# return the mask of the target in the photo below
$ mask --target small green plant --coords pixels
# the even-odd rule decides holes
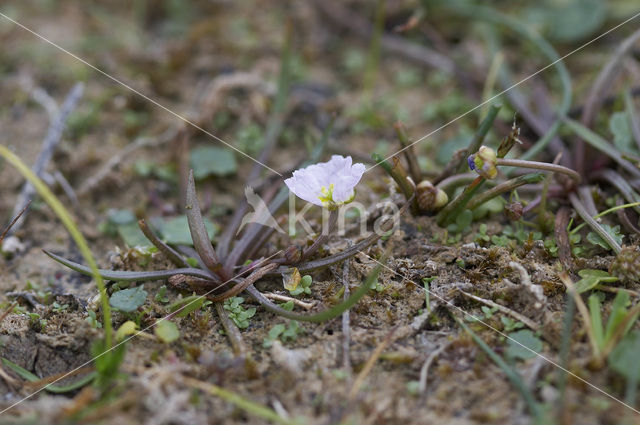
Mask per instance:
[[[370,286],[370,289],[376,291],[374,292],[380,293],[384,291],[384,288],[382,284],[380,283],[378,278],[374,279],[376,280],[373,280]]]
[[[58,313],[62,312],[68,309],[69,308],[69,304],[64,304],[62,305],[55,301],[51,304],[51,308],[53,312]]]
[[[508,316],[501,316],[500,319],[504,327],[504,329],[503,327],[504,332],[512,332],[519,329],[524,327],[523,323],[519,321],[517,321]]]
[[[131,288],[123,289],[113,293],[110,298],[109,302],[112,307],[124,313],[130,313],[135,311],[145,303],[147,295],[147,293],[142,286],[138,286]]]
[[[264,338],[263,345],[264,348],[270,348],[277,339],[279,339],[283,342],[288,342],[297,340],[298,335],[304,332],[304,329],[300,327],[298,322],[294,320],[290,320],[288,328],[283,324],[278,324],[273,326],[269,331],[267,337]]]
[[[488,227],[485,223],[483,223],[478,227],[478,231],[474,238],[474,241],[478,243],[489,243],[491,240],[491,236],[487,235]]]
[[[162,285],[158,290],[155,296],[154,297],[155,301],[165,304],[169,302],[169,298],[167,295],[167,289],[166,285]]]
[[[256,311],[255,307],[244,309],[241,305],[246,300],[242,297],[235,296],[224,301],[224,309],[229,312],[229,318],[241,329],[245,329],[249,327],[249,319],[255,315]]]
[[[508,334],[509,339],[507,341],[506,355],[508,358],[525,360],[533,358],[543,349],[542,342],[530,329],[519,330]]]
[[[38,313],[32,312],[27,312],[26,314],[28,318],[29,316],[30,325],[33,326],[40,328],[40,329],[45,327],[47,325],[48,321],[40,316]]]
[[[102,324],[97,318],[96,314],[94,310],[89,310],[88,313],[88,317],[84,320],[88,322],[91,327],[95,329],[99,329],[102,328]]]
[[[312,278],[310,275],[306,275],[301,278],[301,279],[299,283],[295,289],[289,291],[289,292],[292,296],[296,296],[305,293],[303,294],[310,295],[311,293],[311,289],[310,287],[312,283]]]
[[[464,319],[470,322],[477,322],[481,320],[488,319],[492,318],[494,314],[499,310],[495,307],[482,306],[481,308],[482,314],[476,315],[470,316],[472,315],[466,315]]]

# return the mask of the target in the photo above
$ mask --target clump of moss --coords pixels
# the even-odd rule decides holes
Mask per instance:
[[[635,245],[633,246],[624,246],[611,264],[609,270],[610,274],[617,277],[622,281],[626,283],[636,282],[640,281],[640,247]]]

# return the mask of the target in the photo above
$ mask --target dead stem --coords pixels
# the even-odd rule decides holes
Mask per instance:
[[[21,382],[14,378],[5,371],[1,364],[0,365],[0,377],[4,379],[4,380],[11,388],[15,389],[20,388],[21,384]]]
[[[555,215],[554,232],[555,241],[558,248],[558,256],[565,269],[572,270],[574,266],[572,257],[571,246],[567,229],[569,223],[571,212],[569,208],[565,207],[561,207]]]
[[[404,126],[401,122],[395,122],[394,127],[406,160],[408,164],[410,174],[413,179],[415,184],[419,184],[422,179],[422,174],[417,159],[414,148],[409,139]]]
[[[84,83],[76,83],[70,91],[65,100],[62,106],[55,116],[51,116],[48,131],[42,143],[42,147],[32,168],[33,173],[38,177],[42,177],[46,167],[53,156],[55,150],[61,139],[68,118],[75,108],[84,90]],[[11,234],[20,229],[27,215],[18,215],[18,213],[25,208],[36,193],[35,189],[31,183],[26,182],[23,187],[18,197],[14,208],[13,215],[19,217],[12,227]]]
[[[430,354],[422,366],[420,371],[419,386],[419,393],[424,397],[426,393],[427,388],[427,384],[428,372],[431,365],[436,358],[450,346],[451,342],[448,341],[444,343]]]
[[[4,230],[0,236],[0,247],[6,236],[10,230],[25,212],[31,204],[31,200],[29,200],[25,206],[14,217]]]
[[[486,305],[497,309],[502,312],[511,316],[517,320],[521,322],[534,331],[540,330],[540,326],[528,318],[515,311],[494,302],[494,301],[482,298],[472,294],[466,292],[460,289],[457,290],[467,297],[482,303]]]
[[[261,293],[265,298],[278,301],[288,302],[290,301],[299,306],[307,310],[309,310],[314,307],[315,303],[311,302],[306,302],[295,298],[280,294],[266,292],[268,293]]]
[[[18,303],[19,302],[15,301],[9,305],[6,309],[0,316],[0,325],[4,319],[9,315],[18,304]]]
[[[248,276],[239,283],[233,286],[233,287],[221,294],[216,296],[207,296],[207,298],[215,302],[219,302],[237,295],[238,294],[267,274],[269,272],[277,268],[277,264],[269,264],[254,271]]]
[[[61,379],[82,374],[86,374],[94,371],[94,367],[90,366],[86,366],[66,372],[59,373],[45,377],[36,381],[25,382],[24,385],[30,391],[36,390],[47,386],[52,383],[56,382]]]
[[[229,317],[227,312],[224,308],[224,302],[216,302],[214,304],[218,315],[234,350],[235,355],[242,358],[248,359],[249,355],[245,344],[241,334],[238,328],[235,324]]]
[[[133,153],[140,149],[148,147],[159,148],[168,143],[176,137],[177,130],[172,128],[165,131],[157,137],[141,137],[136,139],[121,150],[110,156],[108,161],[94,174],[85,180],[80,186],[77,191],[77,196],[81,197],[90,193],[99,186],[99,185],[109,174],[112,170],[118,166],[122,166],[124,161],[133,157]]]

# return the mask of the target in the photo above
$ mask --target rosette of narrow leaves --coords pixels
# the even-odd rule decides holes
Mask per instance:
[[[374,232],[366,238],[341,252],[323,258],[311,259],[319,244],[315,243],[296,255],[287,255],[293,249],[285,249],[265,258],[251,260],[250,256],[261,248],[273,233],[271,228],[263,226],[249,226],[237,240],[231,240],[214,248],[208,236],[198,203],[192,171],[188,180],[185,209],[195,249],[183,248],[178,250],[162,241],[149,227],[143,219],[138,222],[141,230],[152,244],[175,265],[174,269],[154,271],[117,271],[100,269],[99,274],[106,279],[116,281],[146,281],[167,280],[176,289],[200,295],[218,303],[235,296],[245,291],[267,310],[294,320],[321,322],[337,316],[357,302],[367,291],[355,291],[349,299],[325,311],[311,315],[300,315],[283,309],[262,295],[253,285],[263,277],[279,277],[292,271],[294,267],[303,273],[321,269],[345,260],[373,244],[386,233],[407,209],[413,197],[392,217],[382,224],[380,232]],[[89,268],[44,250],[48,256],[71,269],[87,275],[93,274]],[[274,213],[285,203],[287,196],[277,196],[271,199],[264,195],[270,203],[269,210]],[[185,257],[195,258],[199,267],[191,267]],[[228,228],[230,234],[237,232],[237,226],[233,225]],[[335,204],[348,201],[341,196]],[[334,209],[332,216],[338,216]],[[223,257],[219,252],[227,253]],[[321,235],[316,242],[325,236]]]

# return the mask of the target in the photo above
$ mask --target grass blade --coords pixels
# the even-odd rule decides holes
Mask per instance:
[[[48,188],[19,157],[9,150],[6,146],[0,145],[0,156],[4,157],[7,161],[19,171],[33,186],[62,222],[74,240],[85,260],[89,265],[90,275],[94,278],[99,289],[102,309],[105,334],[105,341],[107,349],[112,346],[112,335],[111,312],[104,282],[98,270],[96,262],[92,254],[84,237],[75,224],[68,211],[52,192]]]

